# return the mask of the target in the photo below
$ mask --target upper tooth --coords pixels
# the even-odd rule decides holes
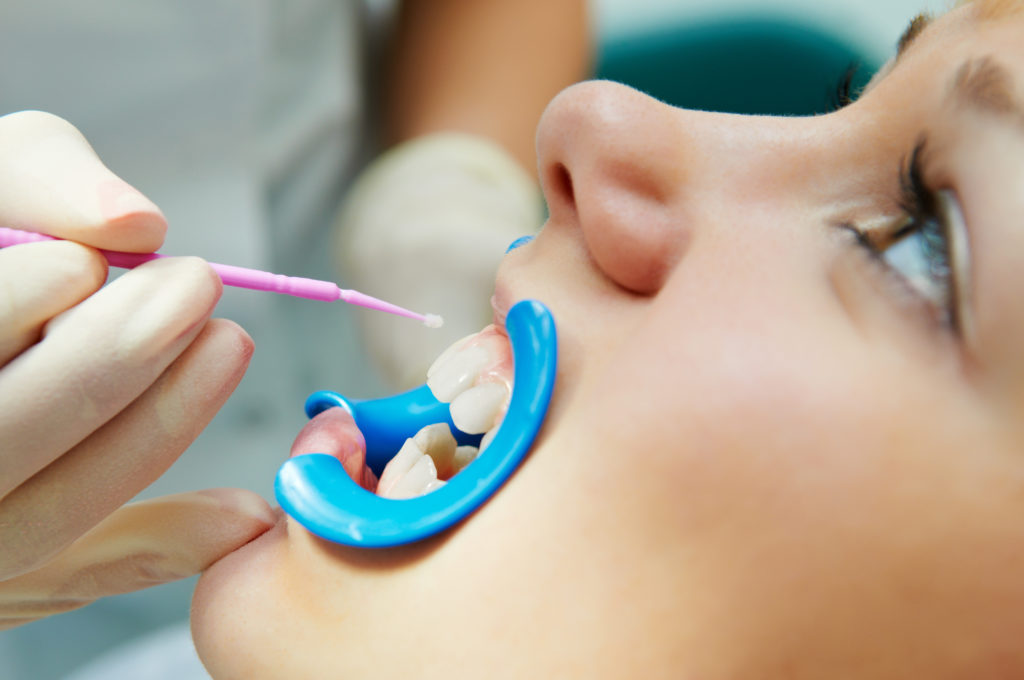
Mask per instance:
[[[489,382],[474,387],[458,395],[452,402],[450,406],[450,413],[453,421],[457,428],[464,432],[471,434],[486,432],[494,426],[508,397],[508,390],[504,384]]]
[[[427,378],[429,379],[440,365],[446,362],[446,360],[458,351],[468,340],[476,335],[475,333],[466,336],[454,342],[441,353],[434,361],[427,371]]]
[[[482,451],[488,447],[495,436],[499,428],[495,427],[487,431],[482,438],[479,445],[479,450]]]
[[[471,346],[463,350],[451,354],[445,353],[437,360],[428,373],[427,384],[433,394],[439,401],[450,402],[470,386],[489,362],[490,358],[486,349],[481,346]]]

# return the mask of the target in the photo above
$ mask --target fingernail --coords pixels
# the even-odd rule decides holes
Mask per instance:
[[[160,247],[166,228],[166,220],[157,207],[110,171],[101,161],[81,133],[68,123],[54,116],[37,112],[25,112],[12,119],[5,116],[6,124],[3,128],[5,154],[16,161],[17,172],[6,174],[0,190],[0,202],[4,207],[5,226],[30,226],[35,230],[102,248],[146,252]],[[123,228],[108,229],[112,222],[126,222]]]
[[[137,190],[126,182],[116,177],[102,179],[96,186],[101,215],[107,221],[112,221],[130,215],[144,213],[162,215],[158,207]]]

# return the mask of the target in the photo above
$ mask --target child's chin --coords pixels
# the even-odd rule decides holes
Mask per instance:
[[[264,608],[277,548],[287,539],[287,524],[285,514],[281,512],[278,521],[270,530],[213,563],[202,573],[193,594],[190,615],[193,640],[200,657],[209,670],[231,655],[230,649],[245,637],[239,630],[247,620],[259,620],[259,609]]]

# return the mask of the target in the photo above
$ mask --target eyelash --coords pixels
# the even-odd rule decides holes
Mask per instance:
[[[861,229],[848,225],[855,235],[856,243],[870,255],[870,260],[881,269],[888,280],[893,283],[897,297],[913,301],[913,306],[927,310],[927,316],[959,334],[954,275],[951,265],[952,257],[948,222],[939,205],[938,192],[928,186],[924,178],[926,141],[923,137],[915,146],[906,162],[902,163],[899,176],[900,194],[900,205],[907,219],[890,233],[882,236],[888,245],[882,248]],[[884,256],[888,248],[915,234],[921,238],[921,254],[926,263],[930,282],[936,283],[944,293],[945,300],[941,305],[925,299],[924,293],[914,287]]]
[[[855,77],[860,68],[859,62],[851,62],[847,67],[837,82],[831,95],[830,108],[829,110],[833,112],[845,107],[854,102],[855,97],[853,93],[853,85]]]
[[[927,141],[923,137],[915,146],[901,173],[900,179],[901,193],[901,207],[907,214],[910,222],[899,229],[891,238],[895,242],[912,233],[919,232],[924,240],[924,254],[933,276],[939,277],[948,282],[952,275],[950,264],[951,258],[948,224],[938,204],[937,192],[928,186],[924,178],[924,163],[922,159]],[[915,229],[912,224],[918,225]]]

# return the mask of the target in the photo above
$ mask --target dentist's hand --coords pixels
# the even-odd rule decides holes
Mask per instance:
[[[192,575],[265,530],[274,521],[270,509],[258,495],[240,490],[222,489],[183,494],[125,506],[131,498],[162,474],[199,434],[238,383],[252,353],[251,339],[233,323],[208,318],[220,294],[220,281],[204,262],[195,258],[160,259],[130,271],[104,288],[106,262],[92,247],[149,253],[160,246],[167,226],[155,205],[103,166],[79,132],[65,121],[44,113],[26,112],[0,117],[0,225],[30,230],[76,241],[35,243],[0,249],[0,630],[86,604],[104,595],[126,592]]]

